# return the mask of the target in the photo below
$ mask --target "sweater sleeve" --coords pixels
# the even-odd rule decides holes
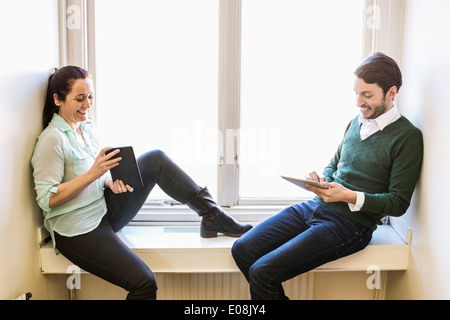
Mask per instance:
[[[411,198],[420,175],[423,155],[423,139],[420,130],[416,129],[409,134],[404,136],[395,149],[393,156],[394,157],[391,172],[388,191],[384,193],[374,194],[364,193],[365,197],[364,205],[361,210],[372,212],[376,212],[383,215],[400,216],[404,214],[409,206]]]
[[[342,143],[341,142],[338,149],[333,157],[330,161],[328,165],[324,168],[323,173],[325,177],[328,182],[332,182],[333,180],[333,176],[332,178],[333,173],[337,170],[337,166],[339,162],[340,156],[340,152],[342,147]]]

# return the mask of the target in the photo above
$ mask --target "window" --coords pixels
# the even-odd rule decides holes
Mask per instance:
[[[321,170],[333,156],[346,124],[356,113],[352,88],[353,70],[360,61],[362,50],[363,2],[358,0],[338,2],[332,0],[312,1],[282,0],[244,0],[242,6],[240,104],[240,127],[228,128],[238,131],[238,185],[234,189],[239,191],[236,203],[245,198],[293,198],[311,195],[279,178],[280,173],[302,176],[311,170]],[[208,0],[125,1],[96,0],[96,9],[97,127],[107,145],[133,145],[137,154],[156,148],[164,150],[201,185],[208,185],[213,194],[217,194],[218,138],[230,143],[217,127],[218,105],[218,88],[219,2]],[[151,192],[151,198],[167,197],[159,189]],[[225,186],[224,190],[232,190],[232,186]]]
[[[217,178],[216,168],[217,158],[217,147],[218,35],[218,1],[204,0],[126,0],[97,0],[95,10],[97,86],[97,128],[105,144],[115,146],[132,145],[137,156],[153,149],[162,149],[201,185],[207,185],[213,194],[216,194]],[[167,197],[158,187],[151,192],[151,198],[163,198]]]
[[[321,170],[333,155],[343,135],[345,126],[356,113],[353,90],[353,72],[363,57],[379,50],[398,58],[402,3],[385,0],[310,1],[284,0],[103,0],[81,1],[81,7],[74,11],[75,1],[69,0],[59,10],[66,20],[77,21],[61,31],[62,61],[87,67],[94,75],[97,96],[95,122],[106,145],[133,145],[137,154],[156,148],[164,150],[201,185],[206,185],[221,205],[236,206],[236,211],[242,210],[244,204],[284,204],[312,196],[279,178],[280,174],[301,176],[312,170]],[[160,190],[153,190],[151,201],[166,197]],[[76,11],[82,15],[77,20]]]
[[[341,1],[326,0],[316,1],[281,0],[244,0],[242,4],[241,107],[240,183],[239,188],[241,198],[295,197],[302,196],[306,197],[311,194],[279,178],[281,174],[303,178],[311,170],[319,172],[327,165],[337,149],[347,124],[358,112],[355,107],[353,87],[354,76],[353,72],[362,59],[364,7],[364,2],[359,0]]]

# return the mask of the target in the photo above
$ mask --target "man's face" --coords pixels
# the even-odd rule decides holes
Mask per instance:
[[[395,95],[396,87],[392,87],[386,95],[384,95],[382,88],[375,84],[370,84],[366,83],[363,79],[356,77],[355,82],[354,89],[356,96],[357,107],[359,107],[362,115],[366,119],[374,119],[389,110],[394,106],[392,102]]]

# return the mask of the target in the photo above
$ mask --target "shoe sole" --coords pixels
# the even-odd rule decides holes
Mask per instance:
[[[232,233],[222,232],[216,231],[200,230],[200,234],[202,238],[213,238],[218,237],[218,233],[221,233],[225,235],[225,236],[234,237],[239,237],[241,236],[246,232],[242,233],[236,233],[238,234]]]

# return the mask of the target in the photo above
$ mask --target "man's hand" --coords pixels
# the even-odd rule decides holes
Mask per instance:
[[[305,184],[305,187],[314,193],[321,198],[326,202],[339,202],[341,201],[353,204],[356,204],[357,197],[355,192],[347,188],[340,184],[334,182],[330,183],[326,182],[322,182],[323,186],[329,189],[324,189],[310,185]]]
[[[309,180],[315,181],[321,183],[327,182],[325,176],[321,175],[320,177],[319,175],[316,171],[312,171],[312,173],[311,171],[307,177],[306,175],[306,179]]]

